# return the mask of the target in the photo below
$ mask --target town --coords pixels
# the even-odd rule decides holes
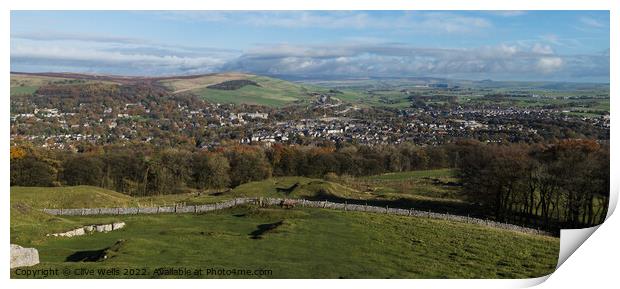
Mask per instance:
[[[325,93],[308,93],[306,103],[296,103],[283,107],[209,102],[192,95],[171,95],[166,89],[131,85],[132,91],[158,89],[158,96],[136,94],[118,98],[103,97],[106,92],[119,90],[114,85],[92,84],[89,91],[101,91],[102,97],[73,98],[66,95],[61,88],[47,89],[43,87],[35,92],[36,97],[15,95],[11,98],[11,142],[24,140],[43,147],[76,150],[80,144],[102,145],[115,143],[132,142],[173,145],[191,145],[206,149],[233,143],[271,146],[275,143],[308,145],[326,142],[373,145],[396,144],[407,142],[419,145],[435,145],[447,143],[457,139],[475,139],[485,142],[523,142],[530,143],[565,137],[592,138],[604,141],[609,139],[609,114],[595,115],[571,115],[561,108],[531,107],[498,104],[458,103],[449,106],[425,105],[413,105],[399,108],[376,106],[365,106],[352,102],[343,102],[337,98],[338,92],[333,89]]]

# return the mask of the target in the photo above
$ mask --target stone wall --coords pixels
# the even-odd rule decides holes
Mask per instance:
[[[96,208],[74,209],[44,209],[43,211],[52,215],[64,215],[68,216],[87,215],[117,215],[140,214],[179,213],[201,213],[230,208],[241,205],[250,204],[262,206],[277,206],[286,200],[285,203],[303,207],[318,208],[322,208],[347,211],[356,211],[429,218],[462,222],[497,228],[531,234],[546,235],[553,235],[548,232],[520,226],[464,216],[421,211],[413,209],[394,208],[342,203],[338,203],[326,201],[313,201],[302,199],[258,198],[239,198],[214,204],[194,205],[182,205],[150,207],[116,208]]]
[[[125,226],[125,222],[116,222],[109,224],[104,224],[88,225],[71,230],[61,233],[57,233],[47,234],[47,236],[62,237],[71,237],[84,235],[88,233],[97,232],[107,232],[120,229]],[[120,210],[116,210],[117,214]],[[93,213],[89,215],[94,215]],[[100,212],[102,211],[97,211]]]

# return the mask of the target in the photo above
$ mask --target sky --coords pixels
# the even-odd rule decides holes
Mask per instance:
[[[152,76],[197,74],[233,71],[293,77],[324,78],[397,77],[439,77],[461,79],[473,79],[590,82],[609,82],[610,24],[609,11],[11,11],[11,71],[26,72],[74,72],[104,74]]]

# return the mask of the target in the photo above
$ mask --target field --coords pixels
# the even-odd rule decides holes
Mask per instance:
[[[14,87],[11,87],[10,90],[10,94],[11,96],[16,95],[21,95],[25,94],[28,95],[32,95],[38,88],[38,86],[18,86]]]
[[[207,88],[203,88],[196,91],[196,94],[212,102],[220,103],[255,104],[271,106],[281,106],[298,100],[302,100],[309,97],[307,94],[309,92],[306,87],[294,84],[290,82],[272,78],[259,76],[253,76],[246,78],[259,84],[261,86],[245,86],[239,89],[233,90],[222,90]]]
[[[128,224],[126,228],[108,233],[100,233],[72,238],[58,238],[35,236],[27,243],[39,249],[42,263],[31,268],[69,268],[73,269],[124,268],[143,269],[146,275],[130,276],[115,276],[119,278],[153,278],[154,268],[183,267],[191,269],[260,269],[271,274],[263,276],[197,276],[203,278],[511,278],[537,277],[551,273],[556,265],[559,243],[557,238],[535,236],[454,222],[354,212],[340,212],[321,209],[279,209],[245,207],[205,214],[107,217],[74,217],[61,219],[72,224],[88,224],[107,223],[121,219]],[[109,252],[109,258],[99,262],[65,262],[69,256],[94,254],[99,250],[113,246],[119,240],[125,240]],[[11,235],[25,233],[19,228],[13,231]],[[281,223],[276,229],[266,226]],[[90,277],[71,275],[67,278]]]
[[[219,73],[217,74],[212,74],[195,77],[187,78],[174,78],[162,80],[159,82],[173,91],[173,93],[177,93],[204,88],[208,86],[226,81],[235,80],[247,79],[253,75],[241,73]]]
[[[159,82],[174,91],[174,93],[186,92],[190,92],[200,96],[209,101],[217,103],[253,104],[279,107],[294,103],[307,103],[315,99],[309,93],[327,93],[328,89],[317,86],[297,83],[270,77],[239,73],[221,73],[192,78],[166,79]],[[226,90],[209,88],[209,86],[231,80],[248,80],[256,82],[258,86],[249,85],[233,90]],[[346,102],[357,102],[362,94],[349,90],[345,90],[332,96]]]
[[[113,83],[115,82],[107,81],[93,80],[81,79],[69,77],[56,77],[39,75],[17,74],[12,73],[10,77],[10,96],[19,95],[32,95],[40,86],[53,84],[55,85],[78,84],[98,82],[109,83]]]
[[[341,178],[329,180],[301,177],[280,177],[243,184],[231,190],[225,191],[212,191],[142,197],[133,197],[102,188],[89,186],[57,187],[11,187],[12,227],[18,226],[29,227],[31,231],[42,232],[50,224],[59,228],[71,229],[72,223],[48,221],[56,219],[45,214],[38,213],[40,209],[47,208],[121,207],[125,207],[182,204],[191,205],[219,202],[239,197],[303,198],[313,200],[326,200],[373,205],[408,208],[465,214],[471,209],[468,202],[464,201],[453,186],[446,186],[436,181],[447,182],[453,180],[449,169],[384,174],[361,178]]]
[[[288,197],[396,206],[400,205],[437,210],[457,211],[467,204],[453,187],[444,185],[455,180],[451,169],[441,169],[385,174],[360,178],[317,179],[301,177],[282,177],[244,184],[231,190],[145,197],[133,197],[100,188],[87,186],[49,188],[27,187],[11,187],[11,243],[39,249],[41,263],[31,268],[87,269],[124,268],[139,269],[140,275],[57,276],[57,278],[137,278],[176,277],[153,275],[156,268],[181,267],[191,269],[247,269],[262,275],[201,275],[192,277],[205,278],[516,278],[537,277],[551,273],[555,269],[560,239],[526,234],[459,222],[359,212],[348,212],[306,208],[283,209],[248,206],[201,214],[181,214],[69,217],[52,216],[41,212],[42,208],[119,207],[160,205],[177,203],[194,204],[211,203],[242,196]],[[121,230],[69,238],[47,237],[48,233],[63,232],[83,225],[109,223],[122,220],[128,225]],[[76,257],[97,259],[103,251],[107,259],[94,262],[74,262]],[[13,271],[11,277],[22,278]]]
[[[411,107],[410,93],[424,96],[426,104],[442,105],[448,103],[441,97],[454,97],[457,104],[494,105],[499,105],[507,107],[534,108],[554,107],[569,114],[585,116],[598,116],[609,112],[609,84],[537,82],[482,81],[453,80],[426,78],[405,78],[403,79],[367,79],[345,80],[302,81],[306,84],[349,91],[355,96],[349,100],[362,105],[401,108]],[[460,89],[442,89],[427,87],[427,83],[444,83],[452,87],[458,86]],[[517,97],[484,97],[492,94],[522,95]]]
[[[170,88],[176,93],[185,92],[192,92],[212,102],[221,103],[234,103],[257,104],[271,106],[281,106],[307,97],[308,89],[304,86],[273,78],[240,73],[224,73],[220,74],[207,75],[195,78],[175,79],[170,79],[162,80],[161,83]],[[231,80],[250,80],[256,82],[260,86],[245,86],[239,89],[231,90],[226,90],[207,88],[209,86]]]

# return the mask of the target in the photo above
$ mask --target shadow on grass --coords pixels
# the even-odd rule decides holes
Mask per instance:
[[[76,252],[66,258],[65,262],[97,262],[102,261],[106,259],[106,255],[107,248],[99,250],[81,251]]]
[[[275,229],[283,224],[283,220],[274,223],[262,224],[257,226],[257,230],[254,231],[249,234],[250,235],[252,239],[262,239],[262,235],[270,231]]]
[[[561,228],[563,228],[560,223],[555,222],[551,222],[545,225],[541,217],[520,216],[516,213],[514,218],[510,220],[497,220],[489,209],[473,203],[445,202],[430,200],[415,200],[402,198],[391,200],[362,200],[339,197],[323,192],[319,192],[315,197],[308,197],[309,200],[316,201],[328,201],[338,203],[342,203],[383,207],[406,209],[413,209],[421,211],[428,211],[436,213],[445,213],[453,215],[467,216],[482,219],[486,219],[528,227],[536,229],[543,229],[558,236]]]
[[[124,242],[124,240],[118,240],[113,246],[107,247],[103,249],[97,250],[79,251],[72,254],[65,259],[65,262],[100,262],[106,260],[111,253],[115,253],[120,249]]]
[[[429,200],[415,200],[403,198],[400,198],[392,200],[362,200],[339,197],[324,192],[320,192],[312,197],[308,197],[309,200],[316,201],[328,201],[332,202],[362,205],[368,205],[372,206],[408,209],[414,209],[422,211],[429,211],[437,213],[445,213],[475,217],[480,218],[484,218],[488,216],[481,207],[477,205],[469,203],[451,202],[444,202]]]

